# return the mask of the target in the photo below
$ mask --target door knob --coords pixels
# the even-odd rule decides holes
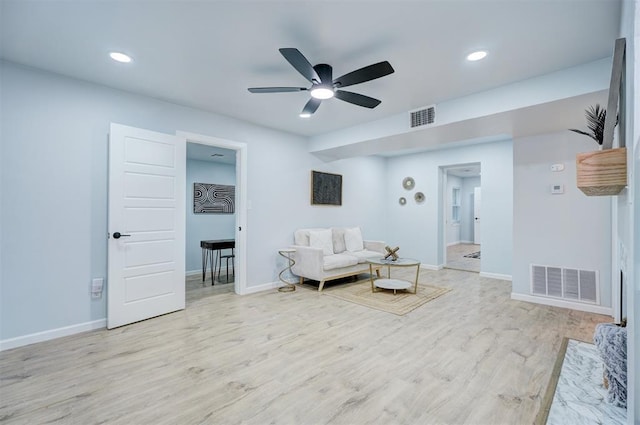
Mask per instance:
[[[128,237],[132,235],[127,234],[122,234],[119,232],[114,232],[113,234],[113,238],[115,239],[119,239],[121,237]]]

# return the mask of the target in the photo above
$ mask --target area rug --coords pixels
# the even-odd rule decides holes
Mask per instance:
[[[374,309],[399,315],[404,315],[428,302],[437,298],[452,290],[450,288],[434,286],[422,283],[418,283],[417,294],[399,291],[394,296],[393,291],[383,291],[372,293],[369,278],[352,283],[337,285],[324,289],[322,293],[326,295],[368,307]]]
[[[471,258],[481,259],[481,251],[479,251],[465,255],[462,257]]]
[[[537,416],[534,425],[580,424],[582,425],[595,424],[621,425],[626,423],[626,409],[614,406],[606,402],[606,390],[603,384],[603,364],[594,345],[564,337],[552,374],[546,393],[542,401],[540,411]]]

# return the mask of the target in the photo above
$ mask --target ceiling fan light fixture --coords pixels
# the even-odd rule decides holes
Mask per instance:
[[[110,52],[109,55],[113,60],[122,63],[128,63],[132,62],[132,58],[128,55],[121,52],[117,52],[113,51],[115,52]]]
[[[333,88],[330,88],[325,85],[316,85],[311,89],[310,93],[312,97],[323,100],[332,98],[335,94]]]
[[[465,58],[469,61],[477,61],[483,59],[487,56],[487,52],[485,51],[476,51],[471,53]]]

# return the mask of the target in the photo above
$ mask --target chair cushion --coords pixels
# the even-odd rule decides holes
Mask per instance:
[[[333,249],[333,245],[332,234],[331,229],[324,229],[320,230],[309,230],[309,247],[320,248],[323,250],[323,255],[327,256],[334,254]]]
[[[349,252],[348,253],[348,254],[357,258],[358,259],[358,263],[365,263],[368,258],[383,258],[384,256],[382,253],[374,251],[366,250],[359,250],[361,251]]]
[[[346,250],[352,252],[360,251],[364,249],[364,245],[361,231],[359,227],[349,228],[345,229],[344,234],[344,238],[345,242]]]
[[[352,255],[342,254],[335,254],[331,255],[324,256],[323,261],[323,270],[331,270],[351,266],[358,264],[358,258]]]

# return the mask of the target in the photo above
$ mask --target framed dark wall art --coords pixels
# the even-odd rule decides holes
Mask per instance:
[[[229,185],[223,185],[203,183],[194,183],[193,210],[194,214],[231,214],[235,212],[235,186]]]
[[[342,206],[342,175],[327,173],[316,171],[312,171],[311,182],[311,205],[331,205]]]

